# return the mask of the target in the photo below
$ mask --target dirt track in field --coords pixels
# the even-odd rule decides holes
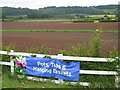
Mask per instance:
[[[116,30],[117,32],[118,28],[118,23],[69,23],[69,21],[42,21],[40,22],[3,22],[2,25],[2,29],[5,30],[5,29],[10,30],[96,30],[98,28],[102,27],[103,30]]]
[[[2,38],[3,46],[7,46],[11,43],[15,43],[16,49],[21,51],[28,50],[30,48],[34,48],[38,49],[43,45],[47,46],[49,48],[53,48],[53,49],[48,51],[50,55],[51,54],[58,54],[58,50],[60,49],[64,49],[68,48],[68,46],[79,43],[81,44],[86,43],[87,47],[88,45],[88,41],[89,43],[90,38],[94,36],[94,33],[83,33],[79,32],[81,33],[69,32],[3,32],[2,34]],[[107,56],[109,51],[112,50],[113,46],[118,47],[118,34],[116,33],[103,33],[102,35],[101,33],[102,42],[102,46],[101,51],[104,56]]]

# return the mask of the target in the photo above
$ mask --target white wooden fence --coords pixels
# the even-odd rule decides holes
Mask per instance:
[[[41,54],[31,53],[15,52],[12,50],[10,52],[4,51],[0,51],[0,55],[18,55],[27,56],[36,55],[36,57],[40,57],[43,58],[45,56],[51,56],[49,57],[63,60],[69,60],[82,61],[87,62],[85,61],[94,62],[105,62],[107,63],[108,61],[112,61],[111,62],[115,60],[116,59],[106,58],[100,58],[84,57],[79,57],[67,56],[63,56],[63,54],[53,55]],[[115,75],[116,79],[115,78],[116,87],[118,87],[118,73],[115,71],[104,71],[88,70],[80,70],[80,74],[84,74],[99,75]],[[27,79],[38,81],[45,81],[43,82],[50,81],[58,84],[62,83],[66,84],[70,84],[74,85],[75,84],[79,84],[84,86],[88,86],[91,84],[87,82],[66,82],[60,79],[56,80],[52,80],[48,79],[38,78],[30,76],[26,76]],[[11,56],[10,58],[10,62],[0,62],[1,65],[6,65],[11,66],[11,74],[14,74],[14,62]],[[19,78],[23,78],[25,76],[21,75],[18,75]]]

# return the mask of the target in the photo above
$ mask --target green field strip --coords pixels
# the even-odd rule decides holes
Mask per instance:
[[[103,31],[102,29],[102,31],[88,30],[0,30],[0,31],[5,32],[94,32],[107,33],[120,33],[120,31]]]

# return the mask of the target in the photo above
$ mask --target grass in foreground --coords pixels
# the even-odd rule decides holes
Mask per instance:
[[[36,81],[28,80],[24,78],[25,79],[19,79],[15,74],[14,76],[10,75],[11,71],[10,73],[10,67],[4,66],[3,67],[3,71],[2,76],[3,74],[2,79],[2,88],[80,88],[80,84],[79,86],[77,85],[75,85],[71,86],[73,85],[68,85],[60,84],[60,85],[49,82],[42,82],[38,81],[40,82]]]
[[[88,87],[84,87],[79,85],[71,85],[59,84],[59,85],[54,83],[48,82],[44,82],[36,81],[28,80],[25,78],[21,79],[16,76],[16,75],[15,73],[12,77],[10,70],[10,67],[4,66],[3,67],[3,71],[2,76],[3,74],[2,79],[2,88],[114,88],[114,85],[115,81],[114,83],[115,79],[114,76],[105,76],[99,75],[101,76],[97,75],[81,75],[80,79],[82,79],[79,81],[84,82],[89,82],[92,84]]]
[[[10,70],[10,67],[4,66],[3,66],[2,81],[2,88],[115,88],[115,84],[114,80],[115,82],[115,78],[114,76],[94,75],[81,75],[80,77],[80,81],[83,82],[89,82],[91,85],[89,87],[85,87],[78,85],[72,85],[58,84],[60,85],[50,82],[44,82],[36,81],[28,80],[25,78],[21,79],[16,76],[16,75],[15,73],[12,77]]]

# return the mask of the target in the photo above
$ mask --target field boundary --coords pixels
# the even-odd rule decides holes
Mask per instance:
[[[110,30],[112,31],[108,31],[102,30],[103,31],[93,30],[0,30],[0,31],[5,32],[93,32],[106,33],[120,33],[120,31],[116,31],[118,30],[114,31]]]

